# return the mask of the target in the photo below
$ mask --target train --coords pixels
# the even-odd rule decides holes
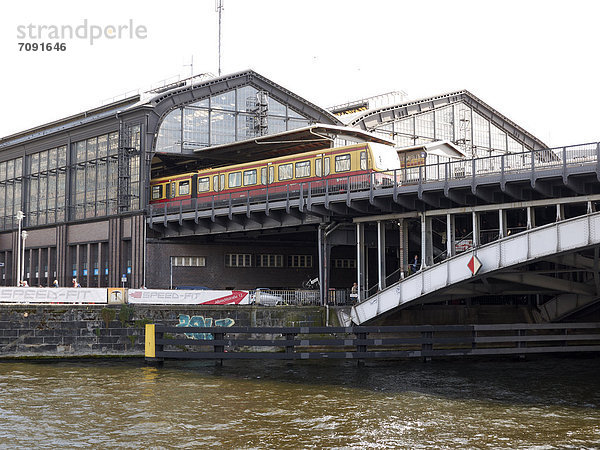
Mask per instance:
[[[364,177],[365,185],[372,182],[376,185],[391,185],[394,181],[394,170],[400,169],[400,161],[396,149],[387,145],[376,143],[363,143],[284,156],[274,158],[214,168],[203,169],[191,172],[152,179],[150,185],[150,204],[158,204],[168,202],[185,202],[204,197],[211,197],[217,194],[226,194],[234,198],[246,196],[249,190],[265,188],[271,195],[300,189],[301,184],[324,182],[326,180],[330,188],[337,186],[342,187],[347,185],[349,176],[359,180],[358,175],[365,175],[373,179]]]

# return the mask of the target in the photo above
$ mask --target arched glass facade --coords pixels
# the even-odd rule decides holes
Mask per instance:
[[[27,192],[25,205],[26,223],[30,226],[35,226],[64,221],[67,162],[67,146],[62,146],[30,155],[27,159],[28,166],[26,180]]]
[[[312,121],[283,104],[270,97],[266,98],[266,108],[260,109],[258,95],[260,91],[250,86],[244,86],[173,110],[165,116],[159,129],[155,151],[163,153],[186,153],[198,148],[219,145],[247,139],[263,134],[272,134],[309,125]]]
[[[71,182],[69,220],[76,220],[118,214],[118,202],[117,193],[119,189],[118,171],[119,157],[119,134],[115,132],[73,143],[72,147]],[[140,145],[140,125],[130,127],[129,140],[125,145],[136,152],[127,158],[128,167],[129,199],[129,210],[139,210],[140,188],[140,159],[139,155]]]
[[[70,163],[68,163],[68,146],[64,145],[0,163],[0,230],[15,229],[18,225],[16,218],[17,211],[22,210],[25,215],[23,226],[39,226],[76,220],[113,215],[118,213],[118,193],[119,136],[118,131],[71,143]],[[128,148],[134,151],[126,158],[128,187],[128,210],[136,210],[140,208],[140,125],[130,126]]]
[[[530,149],[519,142],[463,102],[457,103],[420,113],[414,114],[386,122],[380,122],[367,127],[369,131],[396,142],[398,147],[405,147],[442,140],[447,140],[453,142],[463,149],[468,156],[484,156],[495,155],[510,152],[522,152]]]
[[[23,158],[18,158],[0,162],[0,229],[10,229],[17,226],[17,221],[15,217],[16,213],[21,209],[21,201],[23,166]]]

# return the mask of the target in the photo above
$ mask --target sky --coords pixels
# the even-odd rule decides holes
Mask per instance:
[[[597,25],[600,2],[576,0],[565,1],[507,0],[500,2],[475,1],[399,0],[222,0],[222,74],[251,69],[323,108],[391,91],[405,91],[410,100],[466,89],[552,147],[600,141],[599,35]],[[218,19],[214,0],[104,0],[100,1],[22,0],[4,8],[0,17],[0,59],[3,105],[0,109],[0,136],[5,136],[102,105],[107,101],[131,91],[146,90],[162,80],[191,74],[193,56],[193,73],[218,73]],[[50,36],[51,27],[77,27],[87,23],[87,38]],[[26,51],[27,44],[40,43],[65,44],[65,50]],[[108,34],[90,42],[92,26]],[[37,38],[38,26],[46,26],[41,40]],[[127,31],[134,28],[133,39]]]

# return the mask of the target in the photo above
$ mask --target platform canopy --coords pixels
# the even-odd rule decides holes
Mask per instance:
[[[363,142],[372,142],[393,145],[393,142],[375,134],[356,128],[322,124],[316,124],[305,127],[248,139],[216,146],[196,149],[192,155],[186,154],[156,153],[153,160],[153,170],[165,175],[172,171],[191,170],[206,167],[213,167],[244,162],[267,159],[280,156],[330,148],[334,146],[337,139],[341,139],[358,143]]]

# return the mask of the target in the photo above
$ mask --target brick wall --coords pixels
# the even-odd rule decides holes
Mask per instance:
[[[214,289],[253,289],[259,287],[275,289],[280,288],[299,288],[306,279],[316,277],[318,273],[318,259],[315,248],[311,245],[304,247],[266,247],[255,244],[249,245],[228,245],[156,243],[147,244],[146,287],[151,288],[168,288],[170,284],[170,256],[202,256],[206,258],[206,267],[173,267],[173,286],[204,286]],[[284,268],[273,268],[255,267],[255,256],[260,254],[279,254],[284,256]],[[231,253],[245,253],[253,255],[252,267],[225,267],[225,255]],[[309,255],[313,256],[313,268],[293,268],[287,267],[287,256],[296,254]]]

